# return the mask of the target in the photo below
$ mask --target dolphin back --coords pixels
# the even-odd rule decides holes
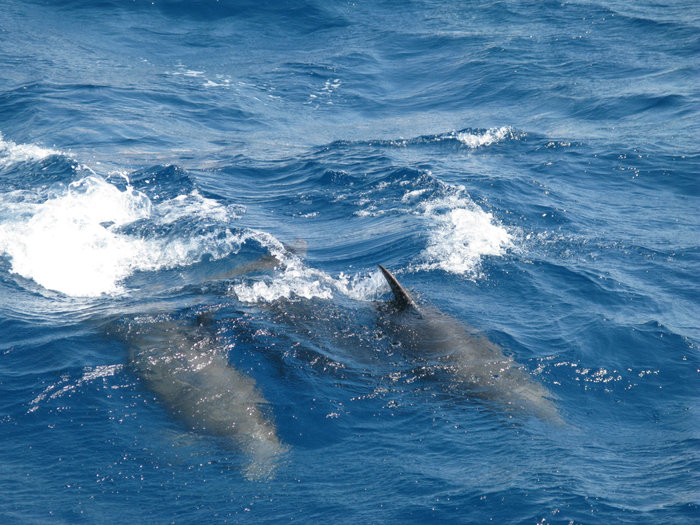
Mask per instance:
[[[424,359],[427,366],[437,370],[445,370],[451,375],[453,385],[461,385],[471,396],[497,401],[504,409],[522,409],[542,419],[559,424],[564,423],[553,400],[554,396],[525,369],[512,358],[506,355],[498,345],[475,333],[460,321],[429,305],[419,308],[411,296],[388,270],[379,265],[380,270],[390,286],[394,296],[393,304],[397,311],[389,310],[382,326],[409,354],[413,359]]]

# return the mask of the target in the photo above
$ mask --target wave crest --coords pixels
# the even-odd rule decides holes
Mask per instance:
[[[22,162],[35,161],[41,160],[53,155],[61,155],[60,151],[54,149],[41,147],[33,144],[18,144],[12,141],[4,140],[2,133],[0,133],[0,167],[4,167],[8,165]]]

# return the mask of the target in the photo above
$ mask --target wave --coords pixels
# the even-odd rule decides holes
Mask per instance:
[[[359,193],[356,203],[358,208],[352,213],[361,217],[380,217],[388,215],[402,215],[420,218],[420,229],[426,232],[425,246],[411,264],[413,270],[424,271],[439,270],[472,278],[478,277],[483,258],[503,256],[515,246],[515,236],[491,213],[486,211],[473,201],[463,186],[444,183],[430,173],[411,170],[400,170],[396,175],[379,181],[371,190]]]
[[[342,10],[329,8],[327,5],[308,0],[290,5],[285,2],[259,2],[247,0],[232,2],[183,2],[179,0],[160,0],[156,2],[132,2],[126,3],[113,0],[90,1],[82,0],[62,0],[53,4],[62,10],[77,11],[93,9],[107,13],[127,11],[149,14],[155,11],[171,19],[213,23],[232,18],[257,20],[270,26],[275,22],[288,31],[293,30],[303,33],[307,33],[337,27],[345,27],[349,23],[342,14]]]
[[[452,194],[442,198],[427,202],[422,205],[423,213],[431,225],[427,246],[419,256],[422,260],[416,268],[422,270],[432,270],[439,269],[446,272],[474,278],[478,275],[482,260],[486,257],[502,256],[514,247],[514,238],[502,224],[490,213],[483,210],[466,196],[463,188],[456,188]]]
[[[91,170],[73,166],[71,173],[64,173],[63,178],[73,182],[10,191],[0,195],[0,253],[9,259],[12,273],[32,280],[46,289],[77,297],[90,297],[126,292],[122,282],[135,272],[160,270],[193,264],[207,256],[215,260],[234,253],[256,233],[244,228],[231,228],[230,224],[241,216],[241,207],[225,205],[205,197],[193,187],[163,197],[162,191],[149,194],[148,184],[155,187],[156,174],[140,179],[142,189],[137,189],[124,174],[99,175]],[[16,159],[37,161],[59,152],[37,147],[6,143],[5,149]]]
[[[503,126],[505,127],[493,128],[481,131],[464,130],[452,135],[446,136],[449,138],[454,138],[464,145],[472,149],[492,145],[506,140],[520,138],[514,129],[509,126]]]
[[[511,126],[501,126],[489,128],[465,128],[460,130],[443,133],[424,135],[406,139],[407,138],[379,140],[372,140],[368,142],[360,142],[359,144],[368,144],[372,146],[397,147],[405,148],[413,146],[432,145],[446,145],[473,150],[498,144],[503,142],[520,140],[527,135],[523,132],[519,131]],[[339,141],[334,144],[341,146],[350,146],[358,143],[353,142]]]
[[[216,261],[239,253],[246,243],[260,257],[273,255],[279,263],[276,273],[235,280],[228,291],[244,302],[273,301],[284,297],[329,298],[336,294],[359,300],[374,300],[385,290],[381,275],[373,269],[361,269],[351,276],[342,272],[333,275],[307,265],[300,257],[286,251],[281,241],[271,234],[244,226],[240,220],[246,208],[204,196],[186,172],[176,167],[157,167],[130,173],[123,171],[100,174],[55,150],[3,141],[4,160],[28,163],[27,171],[40,173],[49,184],[26,185],[0,195],[0,254],[7,256],[12,272],[49,290],[75,297],[95,297],[105,294],[123,294],[129,291],[128,279],[136,274],[191,266],[202,261]],[[387,174],[357,177],[334,171],[318,170],[318,177],[294,177],[294,184],[310,185],[322,206],[331,205],[335,215],[377,228],[386,222],[387,239],[396,239],[405,231],[418,231],[419,253],[401,265],[413,271],[438,270],[477,279],[483,258],[504,256],[514,245],[514,238],[493,214],[483,209],[472,200],[463,186],[446,184],[425,170],[398,168]],[[471,148],[484,147],[517,135],[511,127],[456,132],[413,140],[417,143],[453,141]],[[264,190],[276,199],[288,200],[289,181],[286,175],[281,188]],[[39,163],[52,155],[68,160],[39,168]],[[259,166],[255,170],[255,203],[260,199]],[[315,218],[324,208],[300,210]],[[294,162],[285,164],[284,174],[295,173]],[[289,204],[295,213],[301,212],[292,200]],[[330,150],[343,149],[348,145],[336,144]],[[308,172],[307,159],[301,158],[301,163]]]
[[[361,300],[376,298],[384,282],[378,273],[367,276],[341,274],[335,277],[306,265],[271,234],[242,226],[232,227],[246,210],[239,205],[226,205],[202,195],[181,170],[172,167],[146,170],[129,175],[122,173],[104,177],[92,172],[47,195],[36,188],[0,194],[0,204],[6,211],[0,215],[0,253],[9,258],[11,271],[50,290],[74,297],[96,297],[106,294],[118,295],[130,292],[127,279],[138,272],[150,272],[190,266],[203,260],[214,261],[239,253],[244,246],[255,245],[253,257],[273,256],[279,263],[279,271],[274,274],[239,280],[230,286],[230,292],[244,302],[269,302],[282,298],[330,298],[335,292]]]
[[[32,144],[20,144],[4,139],[2,133],[0,133],[0,168],[4,168],[12,164],[32,161],[33,162],[39,161],[53,155],[64,155],[57,149],[47,148]]]

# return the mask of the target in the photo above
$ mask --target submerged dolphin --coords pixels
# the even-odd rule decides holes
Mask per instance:
[[[222,437],[227,445],[244,451],[249,461],[243,473],[250,479],[264,479],[272,476],[281,457],[288,448],[278,439],[276,428],[263,409],[268,403],[259,392],[253,379],[230,366],[215,336],[201,323],[196,325],[162,315],[144,316],[115,330],[129,346],[129,367],[160,400],[171,413],[193,431]],[[283,254],[305,254],[306,242],[298,238],[293,244],[283,245],[281,252],[263,256],[256,260],[212,277],[206,280],[228,279],[237,276],[273,269],[279,265]]]
[[[384,329],[409,352],[429,362],[438,362],[437,367],[448,371],[458,384],[462,384],[470,393],[478,397],[491,400],[506,408],[522,409],[542,419],[564,424],[552,399],[552,394],[543,386],[532,378],[531,374],[511,358],[505,355],[500,347],[480,336],[469,333],[465,325],[434,308],[418,305],[392,274],[382,266],[378,265],[393,293],[394,299],[387,308],[388,314],[384,320]]]
[[[266,402],[259,392],[253,379],[231,367],[212,333],[201,324],[195,325],[161,316],[149,316],[129,325],[123,335],[130,348],[129,365],[150,390],[154,392],[167,409],[193,431],[222,437],[225,445],[244,451],[249,461],[244,470],[246,477],[256,480],[269,478],[273,475],[279,459],[286,449],[277,436],[274,424],[263,412]]]

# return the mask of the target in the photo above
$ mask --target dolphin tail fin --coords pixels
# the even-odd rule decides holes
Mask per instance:
[[[418,308],[415,302],[411,296],[403,287],[391,273],[379,264],[378,266],[389,285],[390,286],[394,296],[394,301],[400,310],[411,309],[418,311]]]

